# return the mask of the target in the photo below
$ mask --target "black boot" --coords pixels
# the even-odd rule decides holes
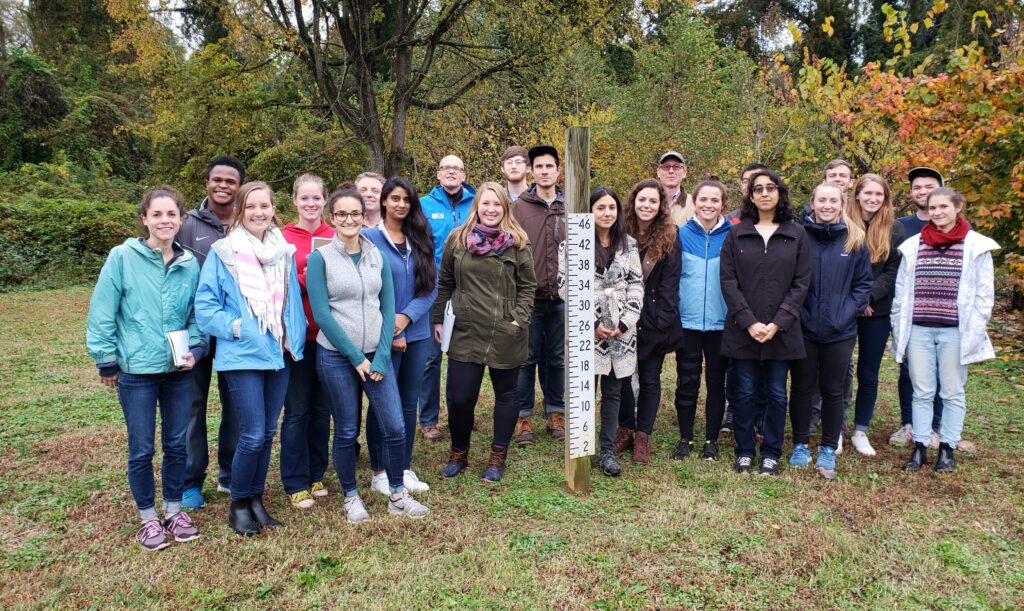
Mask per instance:
[[[251,498],[251,513],[257,523],[263,528],[281,527],[283,525],[271,516],[267,511],[263,503],[262,495]]]
[[[912,453],[908,461],[904,465],[903,469],[916,472],[920,470],[925,462],[927,462],[927,445],[919,442],[915,442]]]
[[[938,457],[934,469],[937,472],[952,472],[954,469],[956,464],[954,456],[954,448],[948,444],[944,443],[941,443],[939,449]]]
[[[253,517],[250,508],[250,498],[234,500],[230,504],[228,523],[239,534],[246,536],[252,536],[258,534],[260,530],[260,526]]]

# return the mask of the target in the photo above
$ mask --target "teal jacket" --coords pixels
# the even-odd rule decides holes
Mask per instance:
[[[255,370],[279,370],[285,367],[284,352],[269,330],[261,333],[257,319],[248,312],[238,284],[235,257],[227,238],[214,243],[203,266],[196,296],[196,314],[201,330],[217,338],[216,353],[213,366],[216,371]],[[302,360],[307,325],[293,257],[288,256],[289,268],[283,315],[285,330],[285,347],[296,361]],[[239,337],[235,338],[233,325],[236,320],[241,320]]]
[[[200,274],[199,264],[191,252],[181,251],[169,266],[165,265],[160,251],[152,249],[138,238],[129,238],[122,244],[112,249],[102,269],[91,298],[87,322],[87,350],[99,367],[105,369],[116,364],[121,371],[133,374],[158,374],[176,371],[165,334],[170,331],[188,329],[190,338],[189,345],[202,347],[192,352],[198,361],[206,352],[206,340],[197,326],[194,308],[194,301]]]

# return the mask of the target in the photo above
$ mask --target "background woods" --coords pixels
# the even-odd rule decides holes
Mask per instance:
[[[41,256],[40,223],[60,204],[104,231],[86,245],[53,236],[68,251],[102,254],[132,228],[131,204],[145,186],[169,181],[197,199],[207,159],[226,151],[247,161],[251,174],[285,192],[300,172],[317,172],[333,186],[366,169],[410,175],[420,188],[432,186],[437,158],[453,151],[464,158],[470,183],[498,177],[498,157],[509,143],[561,142],[566,125],[592,125],[594,179],[625,191],[638,178],[652,174],[654,154],[672,147],[687,155],[690,185],[703,174],[714,174],[734,185],[739,167],[754,160],[781,169],[801,201],[818,180],[823,163],[836,156],[891,177],[903,204],[904,172],[915,164],[935,164],[968,196],[970,221],[1002,243],[1008,277],[1022,294],[1024,236],[1024,145],[1021,5],[1011,0],[820,2],[744,0],[696,4],[669,0],[506,3],[488,0],[362,2],[253,0],[227,4],[208,0],[107,0],[0,0],[0,204],[5,213],[0,221],[0,285],[63,280],[69,269],[94,272],[95,262]]]

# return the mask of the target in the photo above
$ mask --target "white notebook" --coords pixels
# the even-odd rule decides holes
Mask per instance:
[[[186,330],[178,330],[172,331],[166,333],[172,355],[173,360],[175,367],[180,367],[188,364],[182,355],[189,352],[189,332]]]
[[[449,349],[455,322],[455,317],[453,309],[452,302],[449,300],[446,305],[443,323],[441,343],[441,351],[447,353]]]

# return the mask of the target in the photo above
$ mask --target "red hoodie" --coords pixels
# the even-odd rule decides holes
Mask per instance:
[[[287,224],[282,231],[283,235],[287,242],[297,247],[295,252],[296,270],[301,289],[303,307],[308,323],[306,335],[307,341],[315,340],[320,328],[314,322],[306,289],[306,274],[307,260],[312,251],[312,238],[333,238],[336,230],[326,222],[322,222],[319,228],[313,234],[293,224]]]

